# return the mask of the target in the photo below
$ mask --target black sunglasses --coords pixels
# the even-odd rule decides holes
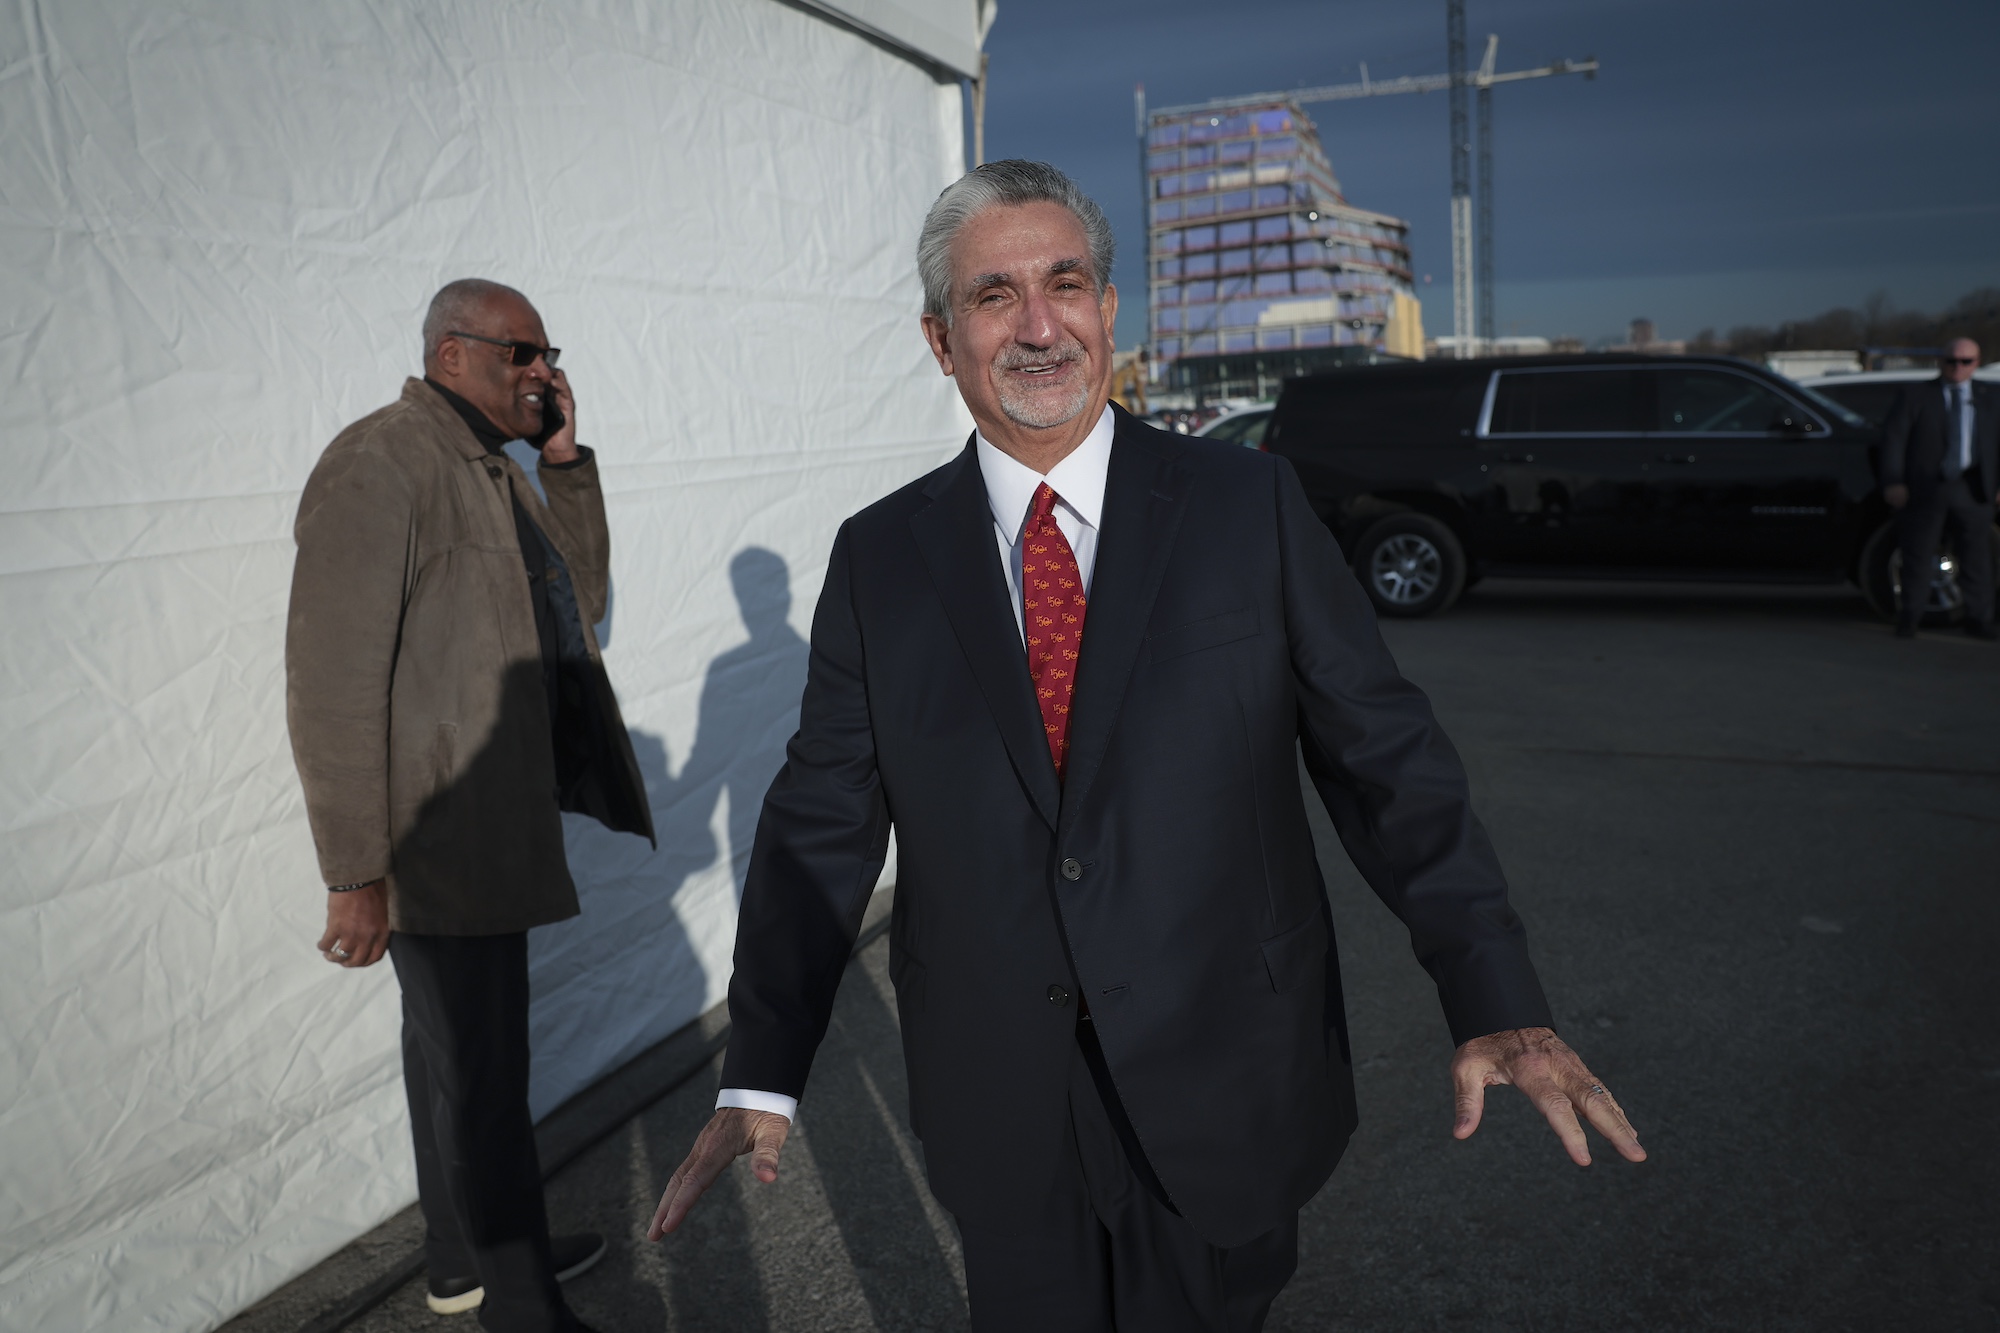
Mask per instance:
[[[1961,357],[1941,357],[1940,362],[1945,365],[1963,366],[1977,364],[1977,358]]]
[[[530,366],[538,357],[544,360],[550,370],[556,369],[562,350],[554,347],[545,347],[519,340],[500,340],[459,331],[447,331],[447,336],[462,338],[508,348],[511,354],[511,364],[517,367]]]

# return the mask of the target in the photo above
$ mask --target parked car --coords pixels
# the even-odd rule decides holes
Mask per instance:
[[[1893,616],[1901,591],[1895,544],[1875,475],[1879,430],[1841,404],[1755,366],[1726,358],[1603,355],[1459,360],[1348,368],[1288,381],[1267,427],[1264,448],[1291,460],[1317,513],[1331,528],[1376,606],[1387,616],[1421,616],[1449,608],[1468,584],[1489,573],[1856,580],[1879,613]],[[1928,600],[1932,617],[1956,618],[1960,598],[1949,566]]]
[[[1197,434],[1203,426],[1216,417],[1218,411],[1211,407],[1190,409],[1161,408],[1149,413],[1146,419],[1161,429],[1183,434]]]
[[[1257,403],[1231,410],[1211,421],[1195,432],[1198,436],[1241,444],[1253,448],[1260,448],[1274,408],[1272,403]]]
[[[1883,424],[1906,386],[1913,382],[1936,380],[1936,369],[1910,369],[1825,375],[1799,379],[1800,385],[1840,403],[1876,426]],[[2000,362],[1979,368],[1974,377],[1991,382],[2000,381]]]

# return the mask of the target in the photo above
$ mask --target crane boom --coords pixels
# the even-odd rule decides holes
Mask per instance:
[[[1157,115],[1180,115],[1205,111],[1218,112],[1285,99],[1306,103],[1352,100],[1367,97],[1447,91],[1453,83],[1449,73],[1381,79],[1364,79],[1359,82],[1311,87],[1292,91],[1232,96],[1199,103],[1150,109]],[[1600,65],[1593,56],[1580,60],[1560,60],[1535,68],[1491,73],[1468,71],[1464,77],[1468,86],[1479,87],[1572,74],[1593,77]]]

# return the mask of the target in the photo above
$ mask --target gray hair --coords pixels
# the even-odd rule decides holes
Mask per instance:
[[[921,230],[917,248],[917,265],[924,292],[924,312],[951,324],[952,288],[951,246],[961,228],[988,208],[1000,205],[1018,206],[1045,202],[1060,205],[1075,217],[1085,233],[1094,282],[1100,299],[1108,284],[1115,255],[1115,235],[1103,212],[1070,177],[1048,163],[1010,159],[980,165],[947,187],[932,205]]]
[[[466,324],[477,317],[480,307],[498,297],[513,297],[533,306],[521,292],[503,284],[480,278],[464,278],[447,283],[433,296],[422,325],[423,352],[426,358],[433,355],[442,339],[455,329],[465,329]]]

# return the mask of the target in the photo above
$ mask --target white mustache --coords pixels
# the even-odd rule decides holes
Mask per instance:
[[[1081,361],[1084,357],[1084,350],[1079,342],[1072,340],[1067,344],[1041,351],[1012,345],[1004,350],[995,358],[994,366],[1001,370],[1021,369],[1034,366],[1052,366],[1063,363]]]

